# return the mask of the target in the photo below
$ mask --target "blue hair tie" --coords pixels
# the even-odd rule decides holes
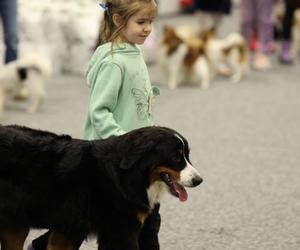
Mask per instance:
[[[109,10],[108,6],[104,3],[99,3],[99,6],[105,11],[103,12],[107,12],[107,14],[109,14]]]

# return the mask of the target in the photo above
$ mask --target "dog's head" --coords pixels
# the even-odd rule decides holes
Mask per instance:
[[[183,41],[177,34],[174,28],[166,25],[163,30],[162,41],[161,43],[165,46],[167,47],[167,55],[170,55],[175,52],[180,45],[181,43],[182,45]]]
[[[180,201],[186,201],[188,196],[184,187],[195,187],[203,181],[198,172],[192,165],[189,158],[189,146],[187,140],[177,132],[171,129],[163,127],[148,127],[135,130],[123,136],[119,146],[119,150],[123,151],[123,155],[120,166],[119,166],[123,172],[123,182],[127,182],[127,187],[131,186],[138,192],[147,192],[148,201],[151,208],[159,201],[159,197],[163,190],[168,190],[173,196],[178,197]]]

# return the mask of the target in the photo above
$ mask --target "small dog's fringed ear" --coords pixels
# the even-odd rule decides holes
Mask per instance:
[[[172,27],[168,25],[164,25],[163,27],[163,31],[166,32],[167,32],[173,29],[172,28]]]

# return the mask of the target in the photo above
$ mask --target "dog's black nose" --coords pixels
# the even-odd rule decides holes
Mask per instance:
[[[196,177],[198,178],[193,178],[192,182],[194,187],[200,185],[202,183],[203,179],[200,177]]]

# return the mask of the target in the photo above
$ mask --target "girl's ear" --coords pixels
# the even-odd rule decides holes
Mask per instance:
[[[114,13],[112,17],[114,23],[116,27],[119,27],[121,24],[121,16],[119,15],[120,14]]]

